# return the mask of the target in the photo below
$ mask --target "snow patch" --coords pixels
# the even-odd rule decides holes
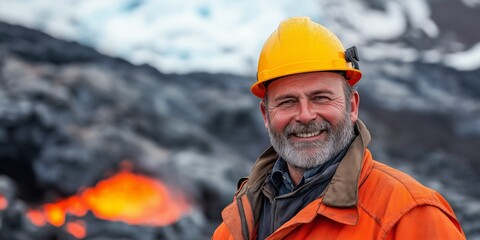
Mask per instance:
[[[472,8],[479,7],[480,5],[480,0],[461,0],[463,4],[464,3],[467,6]]]
[[[480,43],[478,43],[475,45],[470,49],[466,51],[449,54],[445,56],[444,63],[448,66],[452,67],[459,70],[467,71],[474,70],[480,68]]]

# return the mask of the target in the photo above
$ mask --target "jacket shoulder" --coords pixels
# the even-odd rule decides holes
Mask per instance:
[[[380,162],[374,161],[371,172],[365,183],[368,185],[374,184],[375,188],[376,194],[384,193],[380,195],[388,194],[384,197],[390,196],[389,198],[397,199],[399,203],[419,205],[426,204],[435,204],[440,203],[443,198],[439,199],[440,195],[436,191],[425,186],[409,175],[399,170],[395,169]]]
[[[385,230],[391,228],[406,214],[413,209],[420,206],[428,206],[440,209],[443,213],[452,218],[455,219],[453,211],[445,199],[437,192],[423,185],[407,174],[384,164],[374,161],[372,169],[367,178],[362,184],[359,189],[359,206],[364,211]]]

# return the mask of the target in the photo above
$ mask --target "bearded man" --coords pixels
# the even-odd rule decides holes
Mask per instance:
[[[233,202],[222,211],[223,222],[214,233],[213,239],[409,239],[466,239],[453,211],[445,199],[435,191],[422,185],[406,174],[374,160],[367,146],[370,140],[370,135],[366,127],[358,117],[360,95],[353,87],[360,79],[362,75],[358,65],[359,61],[355,46],[346,50],[336,36],[329,30],[305,17],[285,19],[267,40],[262,50],[259,61],[257,79],[251,88],[252,93],[261,99],[260,108],[272,146],[261,155],[253,167],[249,178],[242,180]]]

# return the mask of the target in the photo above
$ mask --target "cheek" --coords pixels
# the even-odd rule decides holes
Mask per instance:
[[[338,125],[345,117],[346,113],[346,109],[344,103],[342,102],[343,103],[338,103],[327,106],[323,108],[319,112],[320,117],[331,124],[333,126],[338,126]]]
[[[325,120],[329,122],[332,126],[333,127],[338,127],[344,123],[345,118],[349,117],[348,114],[344,111],[340,111],[342,112],[335,112],[331,114],[325,116]]]
[[[278,111],[272,111],[270,112],[269,123],[269,128],[277,132],[280,132],[284,130],[287,125],[291,122],[292,119],[293,118],[283,113],[279,113]]]

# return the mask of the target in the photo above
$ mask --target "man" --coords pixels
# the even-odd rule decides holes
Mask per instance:
[[[418,239],[465,239],[464,234],[450,206],[441,195],[417,182],[409,176],[374,160],[367,146],[370,140],[370,135],[365,125],[358,119],[359,94],[351,87],[361,79],[356,48],[344,49],[337,37],[327,29],[305,17],[285,19],[268,39],[263,47],[259,60],[257,80],[251,88],[252,93],[261,99],[260,108],[272,146],[261,155],[253,167],[250,177],[242,182],[232,203],[222,211],[223,222],[214,233],[213,239]]]

